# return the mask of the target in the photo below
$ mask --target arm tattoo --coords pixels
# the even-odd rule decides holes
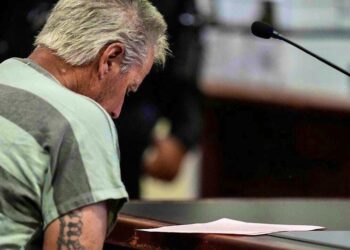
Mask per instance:
[[[82,233],[83,222],[82,221],[82,213],[80,210],[76,210],[66,215],[59,218],[60,226],[59,234],[57,242],[57,250],[85,250],[85,247],[81,245],[80,241],[80,237]]]

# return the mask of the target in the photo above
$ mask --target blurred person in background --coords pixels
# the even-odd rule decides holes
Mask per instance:
[[[201,120],[199,98],[199,92],[197,88],[198,77],[202,53],[202,45],[200,39],[201,23],[195,1],[191,0],[151,0],[167,21],[170,48],[172,55],[168,59],[164,69],[153,69],[146,78],[138,93],[134,93],[126,98],[123,114],[115,122],[119,132],[121,159],[121,165],[122,177],[131,198],[140,198],[139,178],[144,172],[156,178],[167,181],[171,180],[177,175],[186,152],[194,147],[198,143],[201,127]],[[157,122],[164,117],[170,122],[170,133],[162,138],[154,137],[152,132]]]

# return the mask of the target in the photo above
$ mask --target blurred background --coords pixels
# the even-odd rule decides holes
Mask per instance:
[[[283,35],[347,70],[350,71],[350,1],[346,0],[179,0],[152,0],[168,21],[170,43],[173,54],[163,71],[155,68],[137,93],[127,98],[121,117],[115,122],[120,138],[122,176],[133,199],[191,199],[209,197],[350,197],[350,78],[340,73],[282,41],[257,39],[250,32],[250,26],[256,19],[271,24]],[[0,61],[13,57],[26,57],[31,51],[34,38],[44,23],[49,10],[56,1],[1,1]]]

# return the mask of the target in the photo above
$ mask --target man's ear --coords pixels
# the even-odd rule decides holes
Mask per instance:
[[[116,42],[110,44],[104,48],[101,54],[98,65],[98,74],[100,79],[102,79],[109,73],[113,70],[114,72],[116,71],[120,71],[121,67],[121,64],[124,57],[125,47],[122,43],[118,42]]]

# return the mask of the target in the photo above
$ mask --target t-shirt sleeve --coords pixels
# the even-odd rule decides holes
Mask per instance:
[[[106,201],[109,208],[109,232],[114,225],[119,210],[128,197],[127,193],[121,179],[119,161],[119,157],[116,132],[111,120],[104,112],[97,107],[91,110],[90,114],[81,115],[73,120],[71,118],[61,124],[56,131],[51,132],[52,144],[47,146],[51,163],[46,173],[42,197],[42,214],[44,222],[44,229],[55,219],[68,212],[84,206]]]

